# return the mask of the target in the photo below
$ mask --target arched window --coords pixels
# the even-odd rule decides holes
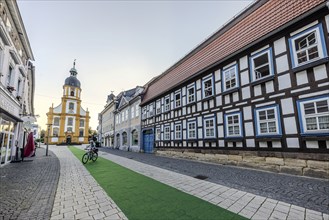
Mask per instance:
[[[127,134],[128,133],[124,132],[122,134],[122,145],[127,145]]]
[[[72,87],[70,93],[71,96],[75,96],[74,91],[74,89]]]
[[[138,145],[138,131],[137,130],[133,130],[132,135],[132,145]]]
[[[116,137],[116,146],[119,147],[120,147],[120,134],[117,134]]]
[[[56,127],[54,128],[53,129],[53,137],[58,137],[59,130],[60,129]]]
[[[79,129],[79,137],[83,137],[84,135],[84,129]]]

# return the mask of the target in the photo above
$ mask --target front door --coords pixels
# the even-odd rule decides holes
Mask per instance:
[[[154,138],[154,134],[153,134],[152,130],[148,130],[143,132],[143,144],[144,152],[147,153],[153,153]]]
[[[66,139],[66,144],[71,144],[71,136],[69,134]]]

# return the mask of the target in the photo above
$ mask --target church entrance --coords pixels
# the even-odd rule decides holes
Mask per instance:
[[[71,136],[69,134],[66,139],[66,144],[71,144]]]

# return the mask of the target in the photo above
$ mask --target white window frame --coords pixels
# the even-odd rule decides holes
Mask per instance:
[[[160,141],[161,139],[161,128],[159,127],[158,126],[155,130],[155,139],[156,141]]]
[[[239,83],[238,72],[237,64],[234,64],[222,70],[222,81],[223,91],[228,91],[239,87]],[[231,80],[235,79],[235,85],[236,86],[227,88],[226,82],[229,81],[233,81]],[[232,77],[232,71],[234,71],[234,77]]]
[[[212,97],[214,94],[214,88],[213,77],[211,74],[210,76],[204,77],[202,81],[202,94],[203,96],[201,97],[205,98]],[[210,87],[206,87],[206,83],[209,81],[210,81],[210,85],[211,85]],[[206,90],[211,91],[211,94],[206,94]]]
[[[174,100],[175,108],[178,108],[182,106],[182,100],[181,91],[179,90],[180,91],[176,91],[174,94]],[[179,95],[179,99],[177,99],[177,95]]]
[[[321,24],[318,24],[303,31],[293,36],[289,39],[289,46],[292,63],[293,68],[307,64],[323,58],[327,57],[327,52],[325,44],[323,29]],[[298,63],[298,58],[297,54],[298,54],[295,43],[295,41],[303,37],[305,37],[314,32],[316,36],[315,38],[316,42],[315,44],[313,45],[317,47],[318,53],[318,57],[314,58],[310,60],[308,56],[309,50],[307,49],[313,48],[313,46],[304,48],[304,49],[298,52],[305,51],[307,60],[301,63]]]
[[[319,96],[321,97],[316,97],[300,100],[297,101],[297,105],[299,118],[299,121],[301,129],[301,133],[306,135],[309,134],[309,135],[320,134],[325,135],[323,134],[329,135],[329,128],[327,129],[321,129],[320,127],[320,123],[319,119],[320,117],[324,117],[329,115],[329,112],[318,112],[319,102],[322,101],[327,101],[327,106],[329,109],[329,96]],[[308,130],[307,127],[307,119],[309,118],[315,118],[316,120],[316,125],[317,129]],[[309,103],[314,103],[314,111],[316,111],[312,114],[305,114],[305,104],[311,104]]]
[[[182,124],[180,123],[176,124],[174,126],[174,139],[177,140],[181,140],[182,138]]]
[[[229,138],[232,137],[242,137],[243,135],[242,119],[242,115],[241,112],[235,112],[233,113],[225,114],[224,118],[225,128],[225,136]],[[237,126],[239,130],[239,132],[240,133],[236,134],[233,132],[233,134],[230,134],[230,128],[233,128],[233,131],[234,131]],[[234,121],[234,117],[237,117],[238,121],[236,122]],[[232,123],[229,122],[232,121]]]
[[[166,126],[164,126],[164,140],[170,140],[170,134],[171,130],[170,132],[170,126],[168,125]]]
[[[187,138],[190,139],[196,139],[197,137],[197,126],[196,121],[188,121],[187,124]],[[191,129],[190,126],[191,125],[194,124],[194,129]],[[190,132],[194,132],[194,136],[192,136],[191,137]]]
[[[194,103],[195,101],[195,85],[194,83],[192,84],[188,86],[187,85],[186,100],[187,98],[186,102],[187,104]],[[188,92],[192,89],[193,89],[193,93],[191,94]]]
[[[280,120],[280,114],[278,105],[271,105],[273,106],[268,106],[257,108],[255,110],[255,118],[256,132],[256,136],[281,136],[282,134],[282,132]],[[265,133],[261,133],[261,123],[266,123],[267,125],[267,130],[269,130],[269,123],[273,123],[271,122],[275,122],[275,126],[276,130],[275,132],[271,132],[269,131]],[[268,119],[268,111],[270,110],[274,110],[274,114],[275,118],[273,119]],[[266,119],[264,119],[260,120],[260,118],[259,113],[265,111],[266,113]]]
[[[156,115],[161,114],[161,100],[157,100],[156,103],[156,114],[158,114]]]
[[[170,111],[170,96],[169,95],[165,97],[164,100],[164,112],[166,112]],[[165,102],[168,100],[168,103]]]
[[[252,82],[257,81],[273,76],[274,74],[273,56],[272,49],[270,46],[269,48],[268,48],[257,53],[251,56],[249,60],[250,60],[250,74],[251,80]],[[268,63],[262,65],[257,67],[258,69],[267,65],[269,66],[269,75],[268,75],[261,77],[256,77],[255,72],[256,71],[255,68],[254,60],[259,57],[265,55],[263,54],[267,54],[268,59]]]
[[[203,121],[204,133],[204,137],[205,139],[210,138],[216,138],[216,122],[214,117],[206,117],[208,118],[204,118]],[[209,130],[213,130],[213,135],[209,135],[206,133],[208,133],[207,131]],[[211,127],[206,123],[211,121],[212,121],[212,125]]]

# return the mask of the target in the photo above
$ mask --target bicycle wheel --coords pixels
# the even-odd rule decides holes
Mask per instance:
[[[88,162],[89,158],[89,157],[88,153],[85,153],[82,157],[82,163],[85,164]]]
[[[91,159],[94,163],[96,161],[98,157],[98,153],[95,152],[95,154],[94,152],[91,158]]]

